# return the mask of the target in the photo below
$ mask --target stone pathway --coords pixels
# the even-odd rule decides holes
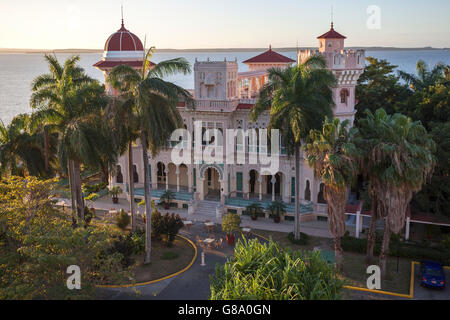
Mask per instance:
[[[250,216],[241,216],[242,223],[241,224],[242,227],[247,226],[253,229],[282,232],[291,233],[294,229],[294,225],[293,221],[283,221],[278,224],[274,223],[273,220],[260,218],[256,221],[251,220]],[[332,237],[329,231],[329,227],[327,222],[319,221],[301,222],[301,231],[309,235],[324,238],[332,238]],[[165,210],[159,206],[158,210],[163,213],[167,212],[179,214],[182,218],[186,218],[190,220],[204,222],[205,220],[209,220],[218,223],[222,222],[216,218],[215,212],[211,212],[210,214],[204,213],[197,213],[193,215],[188,215],[187,209],[182,209],[172,208],[168,210]],[[128,199],[120,198],[118,204],[113,204],[110,198],[108,196],[100,199],[94,202],[94,207],[96,211],[108,211],[112,209],[118,210],[123,209],[127,211],[129,210],[129,204]],[[143,214],[146,210],[142,207],[139,207],[135,204],[136,212]],[[70,203],[66,198],[66,203]]]

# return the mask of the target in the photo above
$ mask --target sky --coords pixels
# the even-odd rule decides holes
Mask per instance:
[[[125,27],[142,39],[147,38],[147,44],[161,48],[185,49],[202,48],[258,48],[271,46],[278,47],[295,47],[298,43],[300,47],[317,46],[317,36],[328,31],[333,10],[335,30],[347,36],[346,46],[445,47],[450,48],[450,0],[308,0],[103,0],[0,0],[0,48],[57,49],[79,48],[88,49],[101,49],[109,35],[120,28],[121,4],[124,8]]]

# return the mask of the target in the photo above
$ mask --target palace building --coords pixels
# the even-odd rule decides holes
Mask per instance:
[[[232,211],[241,214],[247,205],[257,201],[265,208],[274,200],[282,201],[286,204],[288,213],[285,218],[293,221],[295,188],[300,189],[302,220],[326,213],[326,204],[323,197],[323,184],[314,178],[313,170],[309,167],[304,159],[301,160],[300,181],[295,181],[294,157],[288,157],[281,147],[278,173],[271,175],[264,175],[259,164],[249,164],[203,163],[193,164],[193,162],[177,165],[171,160],[172,146],[168,143],[155,158],[150,159],[150,178],[152,186],[151,194],[153,199],[158,199],[163,192],[170,189],[176,193],[174,203],[180,208],[187,208],[190,214],[201,213],[219,217],[223,212]],[[259,91],[268,81],[268,69],[274,67],[283,68],[293,65],[295,61],[270,49],[242,63],[248,65],[248,71],[239,72],[237,61],[196,61],[194,67],[195,86],[193,93],[195,100],[195,107],[191,108],[180,102],[178,107],[184,122],[184,126],[189,132],[194,133],[194,122],[201,121],[203,133],[209,129],[217,129],[223,133],[227,129],[259,130],[267,127],[269,120],[269,112],[263,113],[256,123],[249,121],[249,113],[256,101]],[[361,50],[347,50],[344,45],[346,37],[335,31],[333,25],[328,32],[318,37],[319,43],[319,50],[302,50],[298,52],[298,62],[318,53],[326,58],[327,66],[334,74],[338,81],[338,85],[333,91],[335,105],[334,114],[342,120],[349,119],[353,122],[355,113],[355,85],[365,66],[365,52]],[[144,50],[142,43],[137,36],[127,30],[122,20],[122,27],[107,39],[103,59],[94,66],[104,72],[107,93],[111,95],[117,94],[107,83],[108,72],[118,65],[125,64],[141,69]],[[140,141],[133,148],[135,194],[136,198],[143,198],[143,168]],[[128,157],[125,155],[120,157],[116,172],[110,177],[110,184],[119,186],[128,192]],[[247,137],[237,136],[235,142],[236,150],[244,150],[248,157],[257,149]],[[203,137],[202,148],[212,143]]]

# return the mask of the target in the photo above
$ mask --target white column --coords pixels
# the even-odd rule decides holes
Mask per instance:
[[[262,189],[263,179],[261,175],[260,175],[258,179],[259,185],[259,200],[261,201],[263,200]]]
[[[177,192],[181,191],[180,190],[180,170],[178,165],[176,168],[177,184]]]
[[[411,218],[409,217],[406,218],[406,223],[405,238],[407,240],[409,240],[410,234],[410,226]]]
[[[188,192],[191,193],[193,192],[193,170],[188,168]]]
[[[165,167],[166,181],[166,190],[169,190],[169,171],[168,166]]]
[[[272,175],[271,184],[272,182],[272,201],[275,201],[275,189],[276,179],[275,175]]]
[[[356,214],[356,221],[355,226],[356,238],[359,238],[360,230],[360,220],[361,218],[360,211],[357,211]]]

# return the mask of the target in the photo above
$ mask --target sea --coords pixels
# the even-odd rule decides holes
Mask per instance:
[[[31,93],[31,83],[36,76],[48,72],[48,67],[42,53],[33,53],[13,54],[5,53],[0,55],[0,120],[7,124],[11,121],[14,116],[23,113],[29,113],[33,110],[29,107],[29,100]],[[381,59],[386,59],[392,64],[398,66],[398,70],[402,70],[411,73],[415,73],[415,65],[419,59],[424,60],[428,65],[433,66],[439,62],[450,65],[450,50],[378,50],[376,51],[366,51],[366,55]],[[247,66],[241,62],[262,52],[209,52],[177,51],[175,52],[156,52],[151,60],[156,63],[165,60],[180,57],[184,57],[193,65],[197,59],[203,61],[207,59],[219,61],[223,61],[225,58],[229,61],[237,60],[239,64],[239,72],[248,71]],[[104,79],[102,72],[92,66],[101,59],[102,53],[82,53],[80,57],[80,66],[84,68],[87,74],[103,83]],[[165,79],[188,89],[194,89],[194,77],[192,73],[188,75],[178,75]],[[296,51],[282,52],[282,54],[296,60]],[[61,62],[73,54],[61,53],[56,55]]]

